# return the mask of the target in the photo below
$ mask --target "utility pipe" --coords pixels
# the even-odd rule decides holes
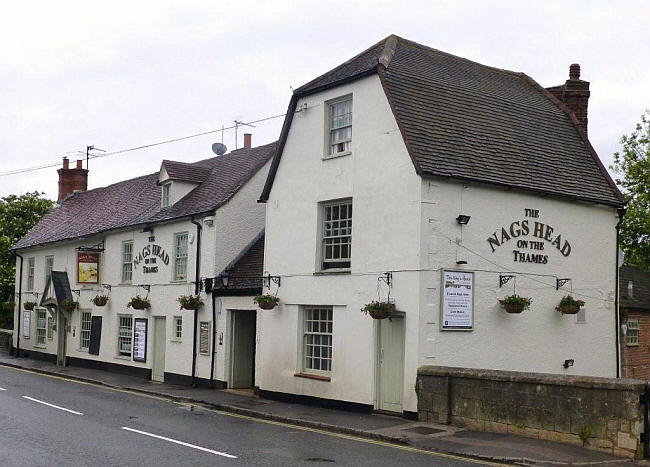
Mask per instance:
[[[191,223],[196,225],[197,229],[196,233],[197,237],[197,241],[195,265],[195,295],[199,295],[200,291],[200,267],[201,247],[202,225],[193,218],[191,218]],[[194,311],[193,338],[192,369],[192,387],[196,387],[198,384],[196,375],[197,339],[198,309]]]
[[[616,331],[616,378],[620,378],[621,371],[619,333],[620,333],[619,300],[619,255],[620,233],[621,226],[627,208],[623,206],[616,209],[619,219],[618,223],[616,225],[616,237],[615,276],[615,321]]]
[[[18,310],[17,329],[15,330],[16,334],[16,351],[15,353],[16,357],[20,357],[20,336],[22,331],[21,326],[21,309],[22,305],[21,301],[22,297],[22,287],[23,267],[24,259],[21,255],[14,251],[14,255],[20,259],[20,264],[18,282],[18,298],[17,302]]]

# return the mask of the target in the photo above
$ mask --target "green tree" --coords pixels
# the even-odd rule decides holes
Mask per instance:
[[[620,177],[615,181],[622,187],[628,203],[627,210],[621,228],[621,245],[625,253],[626,263],[639,266],[650,271],[650,110],[646,110],[636,128],[631,134],[622,136],[620,142],[622,146],[621,151],[614,154],[614,163],[611,167]]]
[[[43,197],[43,193],[33,192],[18,196],[11,195],[0,199],[0,302],[11,300],[14,292],[15,268],[15,261],[10,248],[30,230],[53,205],[52,201]]]

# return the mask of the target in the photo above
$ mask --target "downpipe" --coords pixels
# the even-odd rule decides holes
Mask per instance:
[[[24,259],[21,255],[14,251],[14,255],[20,259],[20,264],[18,280],[18,298],[17,302],[18,310],[18,314],[16,326],[16,345],[15,356],[20,358],[20,338],[22,330],[21,329],[21,319],[22,297],[22,287],[23,267]]]
[[[196,225],[197,229],[196,233],[197,237],[197,242],[195,266],[195,295],[199,295],[200,291],[200,269],[201,247],[202,228],[201,223],[192,218],[190,223]],[[197,387],[198,383],[196,375],[197,340],[198,309],[194,311],[193,336],[192,370],[192,387]]]
[[[624,216],[626,212],[626,208],[624,207],[617,208],[617,212],[619,219],[618,223],[616,225],[615,268],[615,327],[616,349],[616,378],[620,378],[621,374],[621,363],[619,335],[620,334],[619,291],[620,287],[619,284],[619,263],[620,235],[620,231]]]
[[[214,372],[216,341],[215,335],[216,325],[216,297],[214,292],[211,292],[212,314],[212,334],[211,357],[210,380],[210,387],[214,388]]]

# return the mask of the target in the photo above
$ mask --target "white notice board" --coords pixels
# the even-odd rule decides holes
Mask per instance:
[[[29,339],[30,335],[31,319],[31,311],[24,311],[23,314],[23,338],[25,339]]]
[[[135,361],[146,362],[147,336],[148,319],[144,318],[136,318],[135,321],[134,337],[133,346],[133,360]]]
[[[473,324],[474,273],[462,271],[443,271],[442,278],[442,284],[441,329],[448,330],[472,330]]]

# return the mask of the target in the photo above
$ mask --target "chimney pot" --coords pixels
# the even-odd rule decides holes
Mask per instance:
[[[68,158],[64,156],[63,159],[63,169],[69,169],[69,162]]]
[[[252,140],[252,134],[250,133],[245,133],[244,136],[244,148],[249,149],[251,148]]]
[[[67,196],[72,193],[87,191],[88,171],[82,167],[83,160],[77,160],[76,168],[72,169],[70,167],[68,157],[63,157],[63,167],[57,170],[59,177],[59,187],[58,202],[60,202]]]
[[[569,72],[569,78],[572,80],[579,80],[580,78],[580,65],[576,63],[570,65]]]
[[[77,169],[81,169],[83,168],[82,165],[83,161],[81,160],[77,160],[76,167]]]

